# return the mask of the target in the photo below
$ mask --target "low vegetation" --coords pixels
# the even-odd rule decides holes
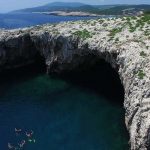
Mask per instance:
[[[122,28],[118,28],[120,27],[116,28],[115,28],[110,31],[109,35],[111,38],[111,39],[115,37],[116,34],[121,32],[122,30]]]
[[[143,51],[141,51],[140,54],[140,56],[145,57],[148,55]]]
[[[143,70],[139,70],[138,74],[138,78],[141,79],[143,79],[146,74],[145,74]]]
[[[73,33],[75,35],[83,39],[92,38],[92,36],[90,32],[86,29],[78,31],[77,31]]]
[[[140,28],[141,31],[142,29],[145,25],[146,24],[150,24],[150,15],[146,14],[144,15],[143,16],[138,18],[139,17],[127,17],[126,19],[126,23],[129,27],[129,31],[132,32],[136,31],[138,27],[139,28]]]

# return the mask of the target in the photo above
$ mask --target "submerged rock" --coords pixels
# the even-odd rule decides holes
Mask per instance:
[[[47,71],[49,74],[54,73],[59,73],[76,69],[80,69],[80,65],[84,63],[88,65],[94,65],[98,59],[103,59],[118,71],[121,81],[124,87],[125,93],[124,107],[126,111],[125,118],[125,122],[130,135],[131,150],[143,150],[150,149],[150,25],[149,27],[150,19],[147,15],[142,17],[110,19],[101,19],[85,21],[69,22],[61,23],[56,25],[52,24],[21,29],[11,30],[0,30],[0,71],[10,68],[20,67],[34,62],[39,56],[45,59],[45,63],[47,67]]]

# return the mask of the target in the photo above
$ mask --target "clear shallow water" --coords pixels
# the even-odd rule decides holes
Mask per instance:
[[[39,25],[47,23],[57,23],[65,21],[72,21],[81,20],[85,20],[93,18],[97,18],[95,17],[69,17],[57,16],[53,16],[41,14],[29,13],[9,13],[7,14],[0,14],[0,28],[10,29],[26,27],[30,26]]]
[[[120,105],[116,104],[109,99],[105,98],[97,93],[85,87],[74,84],[65,80],[50,77],[43,74],[32,74],[32,73],[17,75],[12,72],[10,77],[2,76],[0,82],[0,140],[0,150],[7,150],[7,143],[9,142],[17,144],[21,139],[26,139],[23,133],[20,137],[15,137],[14,129],[15,127],[24,129],[22,131],[33,130],[34,132],[34,138],[36,139],[36,143],[27,143],[24,149],[27,150],[128,150],[128,138],[124,123],[124,113],[123,109]]]

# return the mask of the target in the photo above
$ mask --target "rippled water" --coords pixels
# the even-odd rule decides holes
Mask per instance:
[[[94,91],[90,88],[61,79],[57,78],[53,78],[44,74],[32,74],[32,72],[24,73],[20,70],[21,74],[17,74],[12,71],[9,76],[2,76],[0,82],[0,146],[0,150],[6,150],[8,142],[10,142],[15,145],[24,139],[27,140],[24,132],[28,130],[33,130],[34,134],[33,136],[37,141],[34,143],[27,142],[25,145],[24,150],[128,150],[128,137],[124,122],[124,110],[120,105],[112,101],[113,98],[108,98]],[[19,136],[15,136],[14,127],[23,129],[23,132]]]

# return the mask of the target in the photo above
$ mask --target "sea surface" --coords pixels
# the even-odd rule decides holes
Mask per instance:
[[[103,65],[95,69],[90,69],[89,71],[79,72],[67,75],[61,78],[47,75],[43,72],[35,71],[35,67],[31,67],[31,69],[20,69],[8,72],[0,76],[0,146],[0,150],[7,150],[8,143],[16,147],[23,140],[27,141],[24,147],[24,150],[128,150],[128,140],[129,140],[125,125],[123,103],[123,91],[121,91],[119,80],[109,67],[107,65]],[[31,129],[34,133],[31,139],[36,141],[32,142],[25,134],[27,132],[31,133]],[[18,134],[15,133],[15,128],[23,130]],[[39,65],[37,65],[37,70],[39,69]]]
[[[26,142],[22,150],[129,150],[128,143],[129,138],[125,127],[123,103],[123,94],[120,89],[116,84],[116,81],[112,81],[117,77],[112,75],[112,72],[107,65],[103,65],[95,70],[91,70],[86,72],[81,72],[76,74],[70,75],[66,78],[54,77],[46,75],[44,71],[39,70],[38,64],[36,67],[32,67],[29,69],[21,69],[8,72],[6,74],[0,75],[0,150],[8,150],[8,143],[18,149],[22,140],[25,140]],[[7,28],[13,28],[22,27],[50,22],[56,22],[81,19],[80,17],[76,18],[72,17],[67,18],[63,17],[45,16],[41,16],[37,17],[37,14],[27,15],[21,15],[8,14],[4,15],[0,15],[0,27]],[[33,130],[34,134],[29,139],[26,135],[26,132],[31,133]],[[21,129],[21,132],[16,133],[14,128]],[[37,66],[38,69],[34,70]]]
[[[96,17],[72,17],[66,16],[68,17],[61,16],[57,16],[49,15],[34,13],[8,13],[6,14],[0,14],[0,28],[11,29],[27,27],[31,26],[44,24],[49,23],[57,23],[67,21],[86,20],[94,18],[98,18]]]

